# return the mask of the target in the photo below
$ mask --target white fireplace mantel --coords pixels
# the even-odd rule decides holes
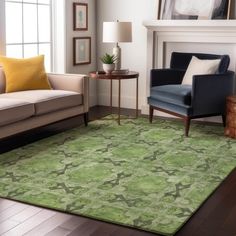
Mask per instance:
[[[147,29],[147,92],[147,96],[149,96],[150,80],[150,70],[153,68],[163,68],[165,59],[165,43],[196,43],[223,44],[231,44],[236,46],[236,20],[152,20],[150,21],[144,21],[143,24]],[[148,111],[144,108],[142,112],[145,113]],[[234,68],[236,69],[236,64]]]
[[[142,24],[148,29],[148,61],[152,60],[151,66],[161,68],[163,67],[163,56],[164,44],[170,42],[174,42],[205,43],[236,44],[236,20],[154,20],[150,21],[146,21]]]

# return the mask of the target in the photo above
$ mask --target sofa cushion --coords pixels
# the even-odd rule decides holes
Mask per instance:
[[[170,103],[178,105],[185,105],[190,106],[191,104],[191,96],[192,86],[190,85],[165,85],[161,86],[152,87],[150,97],[157,100],[164,102]]]
[[[77,106],[82,104],[82,95],[78,93],[70,91],[58,90],[29,90],[27,91],[22,91],[10,93],[1,94],[0,96],[7,98],[21,99],[27,102],[33,103],[35,107],[35,115],[40,115],[72,107]]]
[[[24,101],[16,99],[12,99],[2,98],[2,95],[0,95],[0,126],[2,126],[13,123],[18,121],[23,120],[30,117],[34,115],[35,111],[34,110],[34,105],[31,103]]]

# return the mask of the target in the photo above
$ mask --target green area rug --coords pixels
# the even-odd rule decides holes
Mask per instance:
[[[146,118],[140,118],[136,120],[122,120],[122,125],[118,126],[115,121],[101,120],[91,122],[87,128],[83,126],[51,137],[1,155],[0,156],[0,196],[33,204],[89,217],[167,235],[172,235],[181,227],[236,166],[236,142],[223,136],[223,128],[218,126],[205,126],[197,124],[191,125],[190,138],[183,137],[183,123],[176,121],[167,121],[156,119],[151,125]]]

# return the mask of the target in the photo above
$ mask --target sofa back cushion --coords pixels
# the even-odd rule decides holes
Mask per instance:
[[[171,58],[170,68],[175,69],[183,70],[187,70],[189,64],[193,56],[197,57],[198,59],[205,60],[214,60],[219,59],[221,60],[218,68],[217,73],[222,74],[227,72],[230,62],[230,57],[227,55],[206,54],[202,53],[189,53],[173,52]]]
[[[2,67],[0,65],[0,94],[3,93],[5,93],[5,85],[6,87],[5,75]]]

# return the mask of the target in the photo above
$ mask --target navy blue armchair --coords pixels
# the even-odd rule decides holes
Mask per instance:
[[[195,53],[185,53],[173,52],[171,57],[170,68],[168,69],[151,69],[151,81],[150,96],[148,97],[149,111],[149,118],[151,123],[153,119],[153,111],[157,110],[171,114],[184,119],[185,127],[185,136],[188,136],[191,119],[221,115],[223,122],[225,126],[226,102],[226,97],[233,94],[234,90],[234,83],[235,73],[228,70],[230,59],[228,55],[219,55]],[[192,85],[181,85],[185,73],[192,58],[192,55],[200,59],[219,59],[221,60],[216,74],[206,75],[197,75],[193,76]]]

